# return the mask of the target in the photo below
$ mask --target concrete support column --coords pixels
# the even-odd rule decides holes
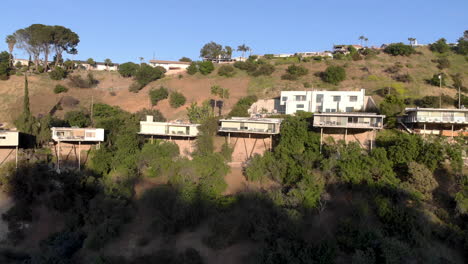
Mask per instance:
[[[16,152],[15,156],[16,154],[15,161],[16,162],[15,165],[16,163],[15,168],[18,168],[18,146],[16,146]]]
[[[322,153],[323,138],[323,127],[321,127],[320,132],[320,153]]]
[[[81,141],[79,141],[78,148],[78,171],[80,171],[81,167]]]

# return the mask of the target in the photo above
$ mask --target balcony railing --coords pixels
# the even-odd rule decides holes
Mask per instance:
[[[276,132],[271,129],[267,129],[249,128],[238,128],[224,127],[220,127],[219,131],[224,132],[239,132],[258,133],[274,133]]]

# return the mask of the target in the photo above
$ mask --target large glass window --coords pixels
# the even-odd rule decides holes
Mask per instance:
[[[306,96],[304,95],[296,95],[295,98],[296,101],[305,101],[306,100]]]
[[[296,108],[300,108],[303,109],[304,108],[304,104],[298,104],[297,103]]]
[[[288,96],[287,98],[287,96],[283,96],[282,99],[282,101],[287,101]]]
[[[316,102],[318,103],[323,102],[323,99],[324,95],[322,94],[317,94],[316,98]]]
[[[349,112],[353,112],[354,111],[354,107],[346,107],[346,110],[344,111]]]
[[[350,96],[349,99],[350,102],[357,102],[358,96]]]
[[[340,102],[341,100],[341,96],[333,96],[333,101],[336,102]]]

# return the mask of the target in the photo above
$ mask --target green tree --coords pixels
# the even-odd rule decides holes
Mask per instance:
[[[339,66],[328,66],[326,70],[322,74],[322,79],[323,81],[337,85],[338,84],[342,81],[346,79],[346,72],[344,68]]]
[[[8,35],[5,40],[8,46],[9,51],[10,55],[10,66],[13,66],[13,51],[17,41],[14,35]]]
[[[59,66],[56,66],[53,70],[49,72],[49,75],[52,80],[61,80],[65,78],[67,73],[64,69]]]
[[[144,63],[140,66],[140,67],[138,71],[136,73],[135,78],[137,81],[139,85],[140,89],[142,88],[151,82],[160,79],[164,77],[165,69],[161,67],[156,67],[154,68]]]
[[[367,39],[366,38],[365,36],[361,35],[358,39],[360,40],[361,44],[362,47],[363,45],[363,40]]]
[[[4,51],[5,52],[0,52],[0,80],[6,80],[9,78],[11,70],[10,61],[10,56],[8,52]]]
[[[213,116],[210,105],[209,101],[205,101],[200,106],[195,102],[194,102],[188,107],[187,108],[187,116],[191,123],[202,123],[209,118]]]
[[[74,126],[82,128],[91,125],[91,120],[88,114],[86,114],[82,111],[70,111],[65,114],[65,121],[67,121],[70,126],[74,127]]]
[[[107,70],[109,70],[109,67],[114,65],[112,61],[110,60],[112,59],[106,58],[104,61],[105,67],[106,65]]]
[[[177,108],[185,104],[186,102],[186,98],[182,93],[176,92],[172,92],[170,95],[169,102],[172,108]]]
[[[178,60],[181,62],[191,62],[193,61],[189,58],[187,57],[183,57]]]
[[[202,75],[207,75],[211,73],[214,69],[214,66],[212,62],[210,61],[203,61],[205,62],[200,62],[198,66],[200,73],[204,74]]]
[[[202,58],[206,58],[212,60],[218,59],[222,55],[223,51],[223,49],[222,45],[219,44],[212,41],[204,45],[200,51],[200,57]]]
[[[135,76],[138,71],[140,66],[139,65],[132,62],[127,62],[120,65],[118,71],[122,77],[131,77]]]
[[[160,101],[168,98],[169,94],[167,88],[161,86],[159,89],[151,89],[149,92],[151,102],[152,106],[155,106]]]
[[[400,115],[403,111],[405,107],[405,105],[403,99],[396,95],[387,95],[384,99],[380,104],[379,108],[381,113],[386,116],[386,119],[387,123],[390,127],[394,127],[396,124],[396,117]]]
[[[237,49],[237,51],[243,52],[242,53],[242,58],[246,57],[245,56],[245,52],[249,51],[250,49],[250,47],[249,47],[244,44],[240,45],[239,45]]]
[[[444,38],[442,38],[436,41],[436,42],[429,45],[430,50],[434,52],[442,53],[446,53],[446,52],[450,51],[450,46],[446,43],[446,39]]]
[[[402,43],[393,43],[384,48],[384,52],[391,55],[396,56],[408,56],[415,53],[416,52],[412,46],[406,45]]]
[[[445,80],[447,79],[447,75],[445,73],[441,73],[437,74],[437,73],[433,75],[432,78],[427,80],[428,83],[434,86],[446,86],[446,84]]]
[[[190,67],[187,67],[187,73],[191,75],[193,75],[197,73],[198,71],[198,63],[194,62],[190,62],[192,63],[188,66]]]
[[[88,58],[86,62],[87,62],[87,65],[88,63],[91,67],[95,67],[97,63],[93,60],[95,59],[89,58]]]
[[[62,56],[63,52],[70,54],[77,54],[77,50],[76,48],[80,41],[78,34],[77,34],[70,29],[62,26],[53,26],[52,32],[53,32],[52,44],[54,48],[57,57],[57,61],[64,61]]]
[[[412,188],[421,193],[425,199],[430,199],[432,196],[432,192],[439,186],[432,173],[428,168],[421,164],[412,161],[408,165],[408,170],[409,176],[408,182]]]
[[[35,122],[30,110],[29,96],[28,83],[27,77],[25,74],[25,80],[23,104],[23,111],[19,117],[15,122],[15,125],[19,131],[20,131],[27,134],[33,134],[34,130],[34,124]]]

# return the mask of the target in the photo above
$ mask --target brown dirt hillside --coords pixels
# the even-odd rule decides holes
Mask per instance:
[[[69,87],[67,80],[59,81],[52,81],[47,74],[29,76],[29,84],[31,108],[34,114],[44,114],[49,112],[62,96],[72,96],[80,101],[79,105],[74,108],[89,108],[92,96],[95,102],[101,102],[120,107],[125,110],[133,112],[150,107],[148,91],[163,86],[172,91],[179,91],[187,97],[187,103],[183,106],[173,110],[166,99],[153,108],[160,110],[167,119],[186,119],[186,107],[193,102],[201,102],[212,97],[210,93],[210,87],[215,84],[230,89],[230,96],[223,111],[226,114],[240,97],[248,95],[256,95],[261,98],[268,98],[278,96],[281,90],[305,89],[306,83],[315,89],[340,90],[354,90],[365,88],[368,94],[375,94],[376,90],[388,87],[393,87],[403,96],[410,98],[418,98],[428,95],[437,95],[441,92],[452,97],[456,96],[456,91],[452,86],[452,79],[446,80],[448,86],[441,89],[426,83],[427,79],[431,78],[433,74],[440,72],[434,60],[442,56],[447,56],[451,64],[450,68],[442,70],[448,74],[461,73],[466,81],[468,77],[468,61],[464,56],[453,54],[443,55],[435,54],[424,47],[418,48],[419,54],[408,57],[394,57],[382,53],[373,58],[356,61],[346,60],[336,60],[303,62],[299,63],[310,70],[308,74],[296,81],[281,80],[281,76],[292,62],[273,60],[269,62],[276,65],[276,71],[270,76],[250,77],[244,71],[237,70],[236,77],[228,78],[218,76],[216,70],[208,76],[199,75],[168,76],[148,85],[138,93],[132,93],[127,90],[133,81],[128,78],[123,78],[116,72],[92,72],[99,81],[98,87],[91,89],[72,88],[66,93],[56,95],[52,92],[56,84],[62,84]],[[0,123],[12,121],[20,114],[22,105],[24,85],[24,76],[12,76],[8,81],[0,81]],[[345,67],[348,78],[337,86],[325,83],[314,74],[325,70],[328,65],[339,65]],[[396,81],[384,70],[398,62],[403,66],[399,74],[410,74],[412,82],[404,83]],[[375,95],[374,98],[378,103],[382,97]],[[70,108],[56,113],[61,115]],[[87,72],[78,72],[83,75]]]

